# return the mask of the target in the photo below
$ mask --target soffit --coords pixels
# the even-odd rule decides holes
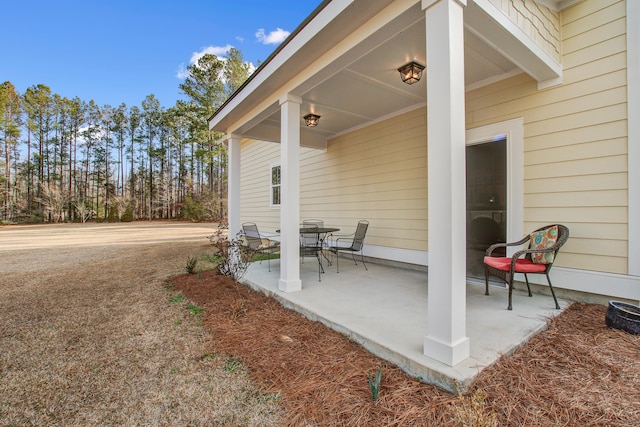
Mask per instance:
[[[411,86],[401,82],[397,68],[412,60],[426,65],[425,73],[430,71],[426,61],[425,18],[420,3],[416,2],[348,51],[336,56],[335,61],[307,78],[289,92],[301,97],[301,138],[303,146],[323,146],[319,142],[407,109],[426,104],[426,78]],[[218,120],[215,129],[227,132],[231,131],[250,138],[278,141],[280,136],[280,114],[278,102],[263,103],[275,93],[274,88],[302,72],[322,54],[364,24],[382,9],[359,9],[365,4],[378,2],[356,1],[312,40],[291,56],[291,61],[273,74],[284,80],[272,78],[256,88],[237,105],[238,111],[231,110],[229,117]],[[519,71],[516,66],[472,32],[465,30],[465,84],[469,86]],[[241,113],[247,113],[251,107],[255,108],[262,98],[263,105],[252,116],[234,129],[223,128]],[[305,128],[302,117],[309,112],[320,115],[320,125],[314,128]],[[363,18],[364,10],[369,16]]]

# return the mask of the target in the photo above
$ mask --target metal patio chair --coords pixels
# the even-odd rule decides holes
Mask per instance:
[[[278,252],[280,249],[280,243],[269,239],[261,235],[256,224],[251,222],[247,222],[242,224],[244,238],[245,238],[247,246],[254,257],[257,254],[266,255],[267,259],[269,272],[270,272],[270,263],[271,255]],[[263,262],[261,258],[259,262]]]
[[[321,281],[321,274],[325,272],[322,263],[323,240],[320,236],[319,228],[318,224],[313,224],[304,222],[300,227],[308,232],[300,232],[300,250],[301,262],[304,263],[305,256],[312,256],[316,258],[318,262],[318,267],[319,281]]]
[[[335,238],[335,244],[329,246],[329,251],[336,255],[336,263],[337,273],[339,273],[339,252],[351,252],[355,264],[358,265],[354,254],[358,252],[360,253],[362,263],[367,271],[368,269],[364,261],[363,254],[364,242],[368,228],[369,222],[365,220],[358,221],[356,232],[348,235],[340,234],[335,234],[331,237]],[[340,243],[342,240],[343,244]]]
[[[486,291],[484,295],[489,295],[489,276],[496,276],[508,285],[508,310],[512,310],[512,295],[514,275],[518,273],[524,274],[529,296],[532,296],[527,274],[541,274],[545,275],[555,303],[556,309],[560,309],[549,275],[551,268],[559,250],[566,242],[569,236],[569,230],[566,226],[559,224],[553,224],[539,228],[519,241],[511,243],[500,243],[492,245],[487,249],[484,258]],[[516,251],[512,257],[495,257],[491,254],[497,249],[512,246],[523,246],[528,243],[527,248]]]

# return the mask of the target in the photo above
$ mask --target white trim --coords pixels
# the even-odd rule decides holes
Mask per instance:
[[[626,275],[575,269],[554,266],[550,273],[551,280],[554,288],[565,289],[618,298],[640,301],[640,277],[634,277]],[[548,286],[546,278],[541,275],[529,275],[529,281],[543,286]],[[522,276],[519,280],[524,281],[524,276]]]
[[[554,266],[551,271],[550,275],[554,288],[584,292],[611,297],[640,301],[640,277],[634,277],[626,275],[576,269]],[[424,251],[395,248],[365,244],[363,256],[368,257],[422,266],[428,265],[428,252]],[[543,286],[547,286],[546,278],[541,275],[529,275],[529,281]],[[524,282],[524,276],[518,275],[517,280]]]
[[[523,235],[524,209],[524,138],[523,117],[509,120],[466,130],[466,144],[471,145],[506,137],[507,142],[507,241],[516,241],[521,239]]]
[[[299,251],[300,196],[300,99],[294,96],[282,96],[281,101],[281,140],[280,149],[281,171],[281,198],[280,221],[281,239],[280,278],[278,284],[279,290],[286,292],[300,291],[302,287],[300,276]]]
[[[463,17],[464,5],[457,0],[441,0],[434,3],[424,2],[423,7],[430,6],[425,12],[426,42],[426,63],[430,65],[426,78],[427,88],[427,118],[428,216],[428,237],[429,257],[435,262],[430,265],[427,308],[427,334],[424,338],[423,354],[450,366],[454,366],[469,357],[469,339],[466,333],[466,286],[465,249],[466,245],[465,182],[465,114]]]
[[[504,56],[539,82],[544,82],[551,79],[562,77],[562,65],[550,54],[546,51],[528,34],[521,28],[501,9],[488,0],[474,0],[467,9],[466,15],[471,18],[465,23],[465,28],[470,31],[486,43]]]
[[[537,82],[537,86],[538,90],[541,90],[561,85],[563,82],[563,78],[564,77],[560,76],[559,77],[553,78],[543,81],[541,81]]]
[[[342,135],[350,133],[354,131],[368,127],[374,124],[379,123],[415,110],[421,108],[426,108],[426,102],[420,102],[422,103],[415,104],[393,112],[375,119],[344,130],[331,135],[331,138],[335,138]]]
[[[354,0],[342,0],[340,1],[331,1],[292,39],[286,43],[280,52],[271,59],[264,67],[261,71],[250,79],[242,90],[219,110],[214,116],[209,119],[209,130],[214,129],[221,120],[225,118],[259,88],[279,70],[293,56],[297,53],[302,50],[302,47],[315,37],[327,26],[348,8]]]
[[[279,183],[280,191],[280,201],[282,204],[282,169],[281,162],[275,162],[270,164],[269,169],[269,174],[268,178],[269,186],[269,195],[270,209],[280,209],[281,204],[273,204],[273,189],[272,176],[274,167],[280,167],[280,185]]]
[[[505,73],[490,77],[485,79],[465,86],[465,91],[467,92],[481,88],[501,81],[515,76],[517,75],[524,74],[524,71],[519,68],[516,68],[512,70]]]
[[[534,0],[535,2],[540,4],[556,12],[558,12],[583,0]],[[629,0],[632,1],[634,0]]]
[[[428,266],[428,252],[424,251],[398,248],[365,244],[363,254],[363,256],[392,261],[422,266]]]
[[[238,135],[230,134],[225,137],[228,147],[228,178],[227,182],[228,188],[227,208],[228,226],[228,238],[232,238],[241,231],[241,217],[240,213],[241,207],[240,193],[241,189],[241,139]]]
[[[637,258],[640,253],[640,122],[640,114],[640,3],[636,0],[627,0],[627,112],[628,134],[628,275],[640,276],[640,263]]]

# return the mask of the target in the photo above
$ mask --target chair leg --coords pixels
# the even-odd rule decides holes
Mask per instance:
[[[324,269],[322,265],[321,254],[322,253],[317,253],[317,257],[319,265],[318,269],[319,273],[319,282],[321,282],[321,273],[324,273]]]
[[[532,297],[532,294],[528,280],[528,277],[526,273],[524,273],[525,280],[528,291],[529,297]]]
[[[553,297],[555,303],[556,309],[560,309],[561,308],[558,302],[548,273],[547,271],[545,274],[547,278],[548,283]]]
[[[489,295],[489,272],[486,267],[485,270],[485,295]]]
[[[367,270],[368,272],[368,269],[365,263],[363,256],[363,251],[360,252],[362,264],[364,265],[366,271]]]
[[[336,257],[336,261],[337,273],[339,273],[339,252],[337,249],[335,253]]]
[[[512,293],[513,287],[512,280],[511,280],[507,283],[508,287],[508,310],[512,310]]]

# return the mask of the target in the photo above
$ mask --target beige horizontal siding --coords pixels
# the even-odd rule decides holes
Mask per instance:
[[[626,71],[624,1],[608,0],[589,0],[572,5],[561,14],[563,46],[563,84],[540,91],[535,81],[524,73],[466,94],[466,121],[469,129],[519,117],[524,118],[524,229],[528,231],[549,223],[564,223],[571,229],[571,237],[558,258],[557,265],[573,268],[625,274],[627,270],[628,256]],[[426,110],[419,109],[330,140],[326,151],[301,149],[301,218],[319,218],[345,232],[353,232],[359,219],[371,221],[367,242],[375,245],[406,249],[427,250],[427,171]],[[258,219],[259,226],[268,231],[279,229],[279,209],[269,209],[269,166],[279,159],[279,144],[243,142],[241,215],[243,221]]]
[[[579,35],[589,34],[598,35],[600,30],[610,22],[615,21],[626,14],[626,6],[624,0],[589,0],[576,7],[570,8],[562,12],[562,24],[563,46],[566,48],[565,42]]]
[[[327,225],[339,227],[345,233],[354,232],[358,220],[365,219],[370,221],[367,239],[368,244],[397,248],[421,250],[427,250],[427,181],[426,110],[420,109],[388,120],[329,141],[327,152],[306,148],[301,149],[300,187],[300,219],[323,219]],[[280,158],[279,145],[263,142],[244,142],[242,146],[241,199],[241,221],[255,221],[264,231],[272,231],[279,228],[279,209],[269,209],[269,166]]]
[[[280,144],[254,141],[243,141],[241,145],[241,172],[240,176],[241,186],[241,209],[240,214],[242,222],[255,222],[261,232],[273,232],[280,228],[280,209],[270,209],[270,164],[279,162],[280,156]]]
[[[570,129],[563,131],[557,131],[551,134],[533,135],[527,137],[527,147],[530,153],[537,151],[542,151],[551,148],[560,148],[565,147],[569,150],[571,146],[583,144],[590,144],[602,141],[607,141],[612,144],[611,149],[615,151],[619,141],[625,141],[622,145],[626,146],[627,125],[626,118],[612,122],[598,123],[585,125],[576,129]],[[561,155],[562,153],[556,151],[556,155]],[[529,159],[528,161],[532,163],[538,163]]]
[[[422,108],[410,113],[387,120],[329,141],[326,153],[309,150],[301,155],[301,218],[322,218],[326,224],[338,227],[345,232],[354,232],[358,219],[370,220],[367,242],[375,245],[406,249],[427,250],[427,179],[426,112]]]
[[[525,195],[525,205],[531,208],[577,207],[591,207],[596,206],[600,207],[623,206],[627,206],[627,192],[624,190],[605,190],[603,191],[577,191],[569,193],[559,192],[555,193],[529,194]]]
[[[625,274],[628,270],[627,238],[628,210],[627,173],[628,163],[627,152],[625,2],[616,0],[590,1],[578,3],[562,12],[563,61],[563,85],[538,91],[536,82],[523,74],[467,94],[467,127],[475,127],[517,117],[524,118],[524,209],[524,230],[531,230],[548,223],[563,223],[570,227],[571,237],[558,258],[557,264],[566,267]]]
[[[565,176],[566,177],[545,177],[524,181],[524,189],[525,195],[533,193],[548,193],[550,190],[558,192],[590,191],[607,190],[626,189],[627,183],[627,172],[618,172],[599,175]]]

